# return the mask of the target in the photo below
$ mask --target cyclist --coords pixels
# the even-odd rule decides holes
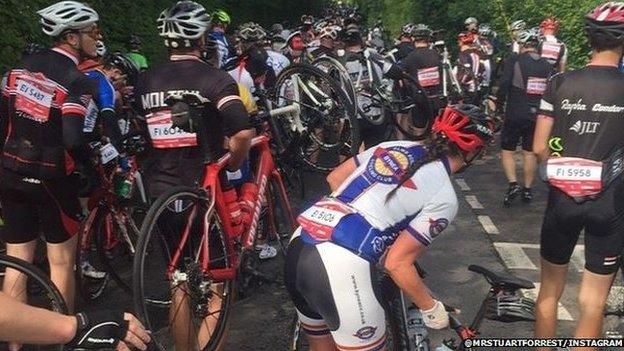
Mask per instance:
[[[473,17],[469,17],[464,21],[465,29],[465,30],[474,34],[477,35],[480,33],[478,31],[479,23],[477,19]]]
[[[446,103],[442,90],[442,74],[441,70],[442,64],[442,59],[438,51],[430,47],[431,40],[433,32],[429,27],[423,24],[417,24],[413,29],[412,33],[415,49],[404,60],[403,65],[409,74],[417,80],[419,84],[425,91],[430,101],[435,116],[437,117],[438,111],[444,107]],[[424,128],[428,121],[425,119],[421,118],[414,121],[416,128]],[[426,116],[421,111],[418,116]]]
[[[479,105],[480,101],[480,94],[479,94],[484,68],[481,62],[481,53],[474,45],[475,36],[469,32],[463,32],[458,35],[458,45],[460,51],[457,60],[457,64],[455,68],[455,73],[458,81],[462,86],[464,94],[464,102]]]
[[[263,48],[266,52],[268,56],[267,63],[273,70],[276,77],[280,74],[283,69],[284,69],[291,64],[287,57],[274,48],[277,39],[278,43],[280,37],[268,37],[264,40],[263,44]],[[283,46],[283,42],[280,43],[280,47]]]
[[[468,105],[454,105],[446,108],[433,124],[432,133],[423,143],[408,141],[394,141],[381,143],[348,160],[328,175],[327,179],[332,193],[302,213],[298,219],[300,226],[294,233],[288,248],[285,263],[285,284],[295,305],[303,330],[307,333],[311,351],[322,350],[384,350],[386,332],[384,310],[371,277],[379,262],[394,281],[421,311],[424,322],[429,328],[440,329],[448,327],[449,319],[443,304],[433,298],[419,276],[413,264],[433,240],[446,228],[456,215],[458,203],[450,178],[451,174],[464,170],[481,152],[493,135],[489,118],[476,107]]]
[[[621,135],[624,124],[622,117],[624,96],[624,75],[617,70],[623,52],[624,40],[624,3],[611,2],[600,5],[586,15],[585,26],[593,53],[588,65],[582,68],[553,76],[550,80],[544,94],[536,127],[533,149],[541,161],[549,163],[548,175],[551,186],[541,234],[541,286],[537,300],[535,334],[539,338],[555,337],[557,324],[557,305],[565,287],[569,261],[581,231],[584,231],[585,251],[585,267],[578,297],[580,312],[574,338],[595,338],[602,335],[603,312],[606,300],[616,272],[620,266],[621,254],[624,248],[624,209],[621,204],[624,187],[624,178],[613,172],[621,168],[620,157],[615,158],[614,162],[595,162],[606,160],[613,154],[618,154],[624,146],[624,140]],[[588,176],[571,184],[557,176],[562,166],[571,170],[571,174],[582,169]],[[573,157],[572,164],[566,161]]]
[[[136,35],[131,35],[129,41],[130,52],[127,54],[130,60],[132,60],[137,67],[142,71],[148,69],[148,63],[146,57],[142,54],[140,52],[141,47],[142,43],[141,39]]]
[[[261,26],[252,22],[241,25],[237,37],[238,41],[237,50],[239,54],[236,67],[232,69],[227,69],[230,75],[239,83],[245,85],[250,92],[255,93],[256,86],[268,88],[274,86],[276,77],[272,66],[269,61],[270,55],[261,47],[266,38],[266,33]]]
[[[517,42],[517,36],[519,32],[525,30],[526,28],[526,22],[523,20],[516,20],[510,24],[509,28],[512,41],[509,45],[509,47],[512,53],[518,54],[520,50],[520,46]]]
[[[393,131],[393,129],[389,122],[389,118],[394,118],[394,116],[380,116],[383,112],[380,106],[373,101],[373,90],[374,77],[382,77],[389,70],[388,66],[393,66],[373,50],[364,47],[362,35],[358,26],[354,24],[351,24],[346,27],[343,40],[345,44],[345,55],[343,59],[345,63],[345,67],[356,87],[359,95],[356,96],[361,137],[365,148],[369,148],[389,139]],[[382,119],[381,125],[373,125],[365,116],[375,119]],[[366,62],[368,56],[372,63],[370,71]]]
[[[7,244],[7,254],[29,262],[33,261],[40,232],[44,232],[52,280],[66,300],[69,310],[73,311],[75,286],[74,269],[77,236],[80,225],[81,211],[78,199],[76,178],[72,173],[85,164],[89,157],[82,133],[86,112],[92,93],[88,78],[75,67],[84,58],[96,56],[96,42],[102,38],[97,23],[99,16],[92,8],[76,1],[62,1],[38,11],[43,32],[54,39],[53,49],[24,57],[18,65],[8,73],[7,85],[3,87],[0,103],[1,126],[0,131],[3,148],[0,191],[4,224],[2,238]],[[5,287],[14,286],[10,291],[23,294],[11,297],[25,301],[26,283],[15,271],[7,270],[3,282]],[[37,97],[36,101],[23,91],[33,92]]]
[[[211,23],[211,27],[209,35],[210,38],[218,43],[219,61],[219,68],[223,68],[225,65],[232,57],[230,45],[226,37],[226,32],[229,25],[231,21],[230,17],[226,11],[220,9],[216,11],[212,14]]]
[[[567,50],[566,45],[555,36],[559,27],[559,21],[553,17],[546,17],[540,24],[540,29],[543,40],[540,44],[539,49],[541,56],[549,61],[557,72],[564,72],[567,61]]]
[[[498,83],[497,100],[498,105],[505,107],[505,118],[501,136],[501,162],[509,185],[504,201],[504,206],[509,206],[518,195],[522,195],[522,200],[529,203],[532,199],[531,187],[534,179],[537,164],[535,156],[532,151],[533,136],[535,128],[535,121],[539,107],[539,103],[546,87],[546,83],[552,71],[550,63],[541,57],[537,51],[537,47],[539,40],[539,32],[531,30],[520,31],[517,37],[520,48],[520,54],[510,56],[504,64],[504,70]],[[523,160],[524,186],[522,189],[517,181],[514,155],[520,142],[523,150]]]
[[[229,137],[228,148],[233,157],[229,168],[235,172],[247,155],[250,140],[254,132],[250,128],[248,115],[241,101],[235,81],[226,73],[212,67],[201,59],[205,43],[204,36],[210,20],[203,6],[191,1],[181,1],[162,12],[158,19],[158,31],[169,50],[169,62],[147,71],[140,75],[135,91],[137,97],[138,111],[145,116],[153,149],[151,155],[154,162],[153,167],[147,173],[150,195],[154,198],[174,185],[193,185],[200,179],[203,173],[206,150],[214,145],[222,145],[224,135]],[[202,114],[211,124],[209,140],[203,134],[184,132],[173,127],[170,114],[170,108],[164,100],[169,96],[179,94],[185,92],[196,92],[202,97],[211,101]]]
[[[406,23],[402,28],[401,34],[399,39],[399,43],[395,47],[396,52],[393,54],[396,62],[400,62],[404,60],[414,49],[414,39],[412,35],[414,28],[414,24],[410,23]]]
[[[496,63],[494,57],[496,48],[491,39],[495,39],[495,34],[488,24],[481,24],[478,28],[478,36],[474,43],[479,49],[481,53],[481,60],[484,67],[484,70],[482,82],[482,91],[487,94],[490,90],[492,83],[493,73],[496,69]]]
[[[322,56],[328,56],[337,59],[338,57],[335,51],[335,41],[337,38],[337,33],[333,25],[328,25],[322,28],[321,28],[316,38],[319,40],[319,46],[314,50],[310,54],[313,59]]]
[[[128,85],[134,86],[139,73],[139,68],[129,58],[118,52],[107,55],[104,59],[103,64],[87,71],[86,74],[97,86],[97,92],[94,98],[94,103],[89,105],[85,119],[84,133],[94,133],[98,118],[103,121],[104,133],[99,133],[108,136],[115,144],[121,137],[121,131],[119,128],[118,119],[115,112],[116,108],[116,103],[120,102],[121,96],[120,91]]]
[[[0,292],[0,341],[34,344],[65,344],[67,349],[107,349],[126,350],[135,349],[146,350],[151,338],[139,320],[129,313],[122,314],[110,311],[90,312],[82,312],[74,316],[67,316],[44,309],[30,306],[19,302]]]
[[[301,32],[295,30],[287,39],[283,51],[284,51],[284,55],[288,58],[290,62],[295,63],[299,63],[303,61],[306,53],[306,45],[303,40]]]

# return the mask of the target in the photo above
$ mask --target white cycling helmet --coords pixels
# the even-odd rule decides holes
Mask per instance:
[[[210,17],[203,6],[193,1],[179,1],[174,5],[161,13],[157,20],[158,31],[160,36],[169,39],[179,39],[194,40],[198,39],[205,33],[209,26],[210,22]],[[187,42],[185,46],[191,46]]]
[[[525,30],[526,28],[526,22],[523,20],[517,20],[513,22],[512,22],[510,26],[510,30],[513,31]]]
[[[95,23],[99,20],[99,16],[97,12],[90,7],[82,3],[75,1],[61,1],[36,12],[41,16],[40,22],[44,33],[49,36],[55,37],[67,30],[73,30],[85,28]]]
[[[319,31],[318,38],[320,39],[325,37],[329,37],[334,40],[336,39],[338,34],[334,26],[326,26]]]
[[[466,19],[464,23],[466,25],[464,26],[474,25],[478,24],[478,20],[474,17],[470,17]]]
[[[533,28],[526,30],[522,30],[518,33],[517,37],[517,41],[521,44],[527,45],[528,44],[537,44],[539,40],[540,36],[539,31],[534,28]]]

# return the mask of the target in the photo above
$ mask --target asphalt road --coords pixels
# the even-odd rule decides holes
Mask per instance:
[[[461,320],[467,323],[471,320],[488,290],[488,284],[479,276],[466,270],[469,264],[478,264],[491,269],[520,276],[534,282],[539,282],[539,239],[541,222],[546,200],[546,187],[538,181],[534,190],[534,202],[527,204],[518,201],[509,208],[503,208],[502,199],[507,186],[497,154],[492,151],[463,174],[456,176],[454,180],[460,207],[457,217],[429,248],[420,263],[428,273],[426,283],[439,299],[462,309]],[[235,303],[233,310],[226,350],[230,351],[257,350],[286,350],[294,311],[284,288],[279,278],[277,284],[259,285],[250,290],[248,297]],[[577,248],[570,270],[569,282],[560,306],[559,327],[561,336],[571,336],[578,313],[576,300],[583,264],[582,245]],[[492,337],[531,337],[533,328],[532,323],[525,322],[509,324],[486,321],[481,326],[481,335]],[[324,176],[308,173],[305,180],[307,194],[304,201],[293,199],[296,208],[310,202],[325,194]],[[126,306],[131,309],[130,299],[117,289],[111,288],[103,300],[95,308]],[[282,263],[278,258],[261,263],[261,270],[281,277]],[[433,339],[437,340],[452,336],[450,332],[433,334]],[[524,292],[527,297],[537,296],[536,289]]]

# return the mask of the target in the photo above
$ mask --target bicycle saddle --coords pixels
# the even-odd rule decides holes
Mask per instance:
[[[535,288],[534,284],[527,280],[510,275],[497,273],[491,271],[481,266],[477,265],[470,265],[467,270],[477,273],[482,274],[486,279],[492,286],[500,286],[510,290],[525,289],[531,289]]]

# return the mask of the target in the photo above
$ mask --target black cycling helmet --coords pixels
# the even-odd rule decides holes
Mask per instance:
[[[423,24],[418,24],[413,26],[411,34],[415,41],[416,40],[423,40],[430,41],[433,33],[432,31],[427,25]]]
[[[535,320],[535,302],[532,300],[521,296],[515,292],[511,292],[503,291],[497,295],[489,298],[486,302],[486,308],[485,317],[491,320],[504,322],[533,321]]]
[[[585,18],[586,22],[586,29],[590,37],[597,36],[606,36],[613,40],[620,42],[624,41],[624,3],[620,2],[610,2],[598,6],[587,14]]]
[[[106,56],[104,62],[104,66],[107,68],[118,68],[127,79],[128,85],[133,86],[135,85],[139,74],[139,69],[133,61],[123,54],[119,52],[115,52]]]
[[[350,24],[344,29],[343,34],[343,41],[347,44],[354,44],[361,43],[362,41],[362,34],[358,25],[356,24]]]

